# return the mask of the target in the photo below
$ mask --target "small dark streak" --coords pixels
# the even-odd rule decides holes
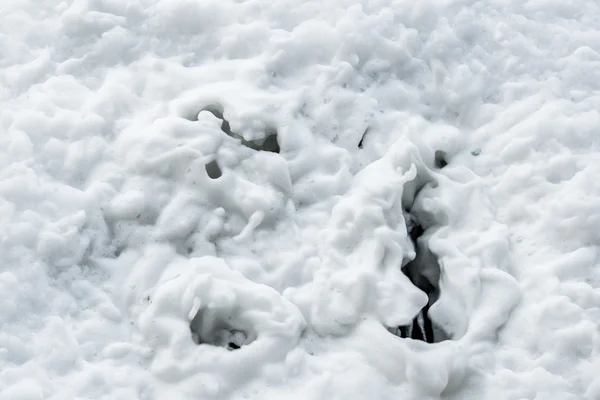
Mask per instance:
[[[358,144],[358,148],[362,149],[363,147],[363,143],[365,138],[367,134],[370,130],[370,129],[371,128],[367,127],[364,132]]]
[[[429,304],[428,304],[422,309],[424,323],[425,337],[426,342],[429,343],[434,343],[434,339],[433,326],[431,320],[428,315],[429,308]]]

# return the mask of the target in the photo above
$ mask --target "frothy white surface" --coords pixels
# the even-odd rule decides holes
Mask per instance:
[[[0,360],[0,399],[437,399],[599,399],[600,393],[598,227],[600,219],[599,150],[599,5],[592,1],[553,2],[345,1],[77,0],[64,2],[13,1],[0,6]],[[409,323],[428,300],[399,269],[415,253],[407,235],[407,207],[427,228],[423,238],[439,260],[441,295],[429,315],[455,339],[432,344],[396,337],[386,329]],[[221,131],[222,121],[203,109],[219,105],[232,131],[247,141],[261,141],[266,131],[277,130],[280,154],[252,150]],[[443,151],[449,164],[442,169],[435,166],[435,151]],[[221,175],[213,180],[206,167],[215,161]],[[231,340],[242,347],[231,352],[223,346]],[[206,343],[196,345],[189,324]],[[435,267],[423,272],[435,280]]]

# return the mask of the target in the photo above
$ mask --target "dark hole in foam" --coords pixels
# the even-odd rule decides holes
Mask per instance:
[[[214,160],[205,165],[206,172],[211,179],[217,179],[221,177],[222,176],[222,172],[216,160]]]
[[[229,342],[228,347],[229,349],[234,350],[240,349],[240,346],[233,342]]]
[[[434,159],[434,163],[436,167],[441,169],[448,165],[447,158],[446,160],[447,155],[444,151],[438,150],[435,152]]]
[[[253,342],[256,338],[256,333],[249,329],[241,329],[235,322],[236,318],[228,313],[224,312],[221,314],[212,310],[208,310],[200,309],[191,321],[189,326],[192,340],[197,345],[208,345],[226,348],[229,351],[237,350]]]

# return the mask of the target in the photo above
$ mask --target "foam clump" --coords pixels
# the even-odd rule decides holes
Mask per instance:
[[[203,379],[219,385],[225,391],[233,390],[258,374],[267,365],[284,361],[287,353],[295,347],[306,324],[296,307],[269,287],[253,283],[228,267],[222,260],[212,257],[200,257],[177,263],[165,269],[154,289],[148,292],[151,302],[139,315],[140,331],[156,354],[151,370],[167,382],[184,382],[201,388]],[[205,377],[196,383],[187,379],[197,375]]]

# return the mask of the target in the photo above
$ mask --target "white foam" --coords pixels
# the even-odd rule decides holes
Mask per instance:
[[[482,399],[595,399],[599,397],[598,362],[598,196],[598,56],[596,23],[600,8],[595,2],[508,1],[483,5],[448,2],[331,1],[246,2],[173,0],[153,1],[80,0],[72,2],[10,2],[0,12],[0,381],[0,399],[84,398],[279,399]],[[440,291],[429,312],[437,333],[442,330],[452,338],[433,345],[391,334],[397,326],[409,324],[429,299],[400,270],[415,255],[422,275]],[[406,229],[413,217],[426,229],[415,248]],[[276,132],[278,152],[273,145],[266,136]]]

